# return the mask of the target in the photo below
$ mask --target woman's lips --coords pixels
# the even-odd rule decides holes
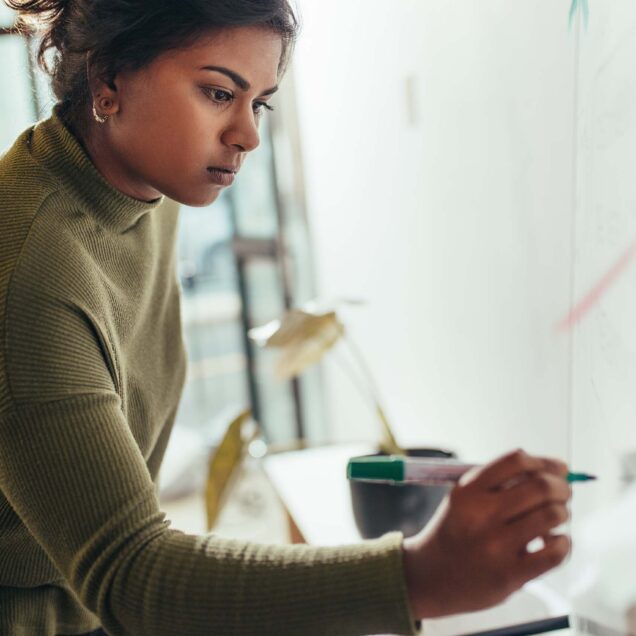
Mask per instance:
[[[234,181],[236,174],[236,172],[232,170],[221,168],[208,167],[207,170],[209,175],[212,182],[220,186],[231,186]]]

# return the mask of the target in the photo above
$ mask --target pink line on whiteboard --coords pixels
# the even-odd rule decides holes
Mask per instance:
[[[619,259],[588,293],[570,312],[570,313],[557,324],[557,329],[562,330],[571,329],[600,301],[602,297],[617,280],[627,267],[630,262],[636,255],[636,241],[621,255]]]

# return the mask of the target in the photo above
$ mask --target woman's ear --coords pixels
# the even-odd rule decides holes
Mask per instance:
[[[91,57],[87,53],[86,66],[86,70],[88,82],[95,118],[101,123],[100,117],[105,120],[115,114],[119,111],[119,97],[116,84],[114,80],[109,80],[106,73],[100,70],[97,65],[93,64]]]

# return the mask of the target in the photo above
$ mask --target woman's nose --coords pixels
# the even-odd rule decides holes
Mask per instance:
[[[260,136],[258,130],[258,124],[255,116],[251,108],[248,112],[239,114],[230,121],[228,126],[223,134],[222,139],[225,144],[239,149],[243,152],[249,152],[255,149],[260,144]]]

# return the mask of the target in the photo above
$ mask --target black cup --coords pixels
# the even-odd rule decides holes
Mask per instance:
[[[400,530],[405,536],[415,535],[429,521],[450,488],[449,486],[413,485],[404,485],[366,482],[350,480],[350,486],[353,511],[356,524],[361,536],[368,539],[378,537],[390,531]],[[457,456],[452,452],[439,449],[418,448],[405,450],[408,457],[453,458]],[[376,453],[368,456],[379,456],[385,453]]]

